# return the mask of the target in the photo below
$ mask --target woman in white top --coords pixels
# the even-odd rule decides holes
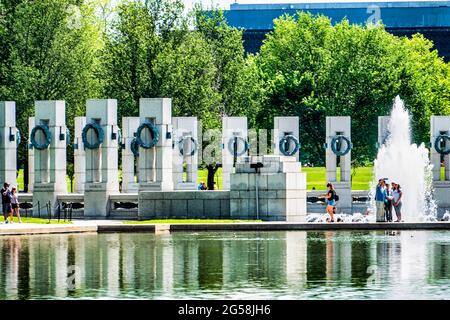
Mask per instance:
[[[393,204],[394,208],[397,218],[396,222],[401,222],[402,220],[401,212],[402,204],[402,193],[400,184],[392,183],[393,187]]]
[[[15,187],[13,187],[11,191],[11,204],[13,213],[11,217],[11,222],[10,220],[11,224],[13,221],[14,212],[18,218],[20,224],[21,223],[22,223],[20,215],[19,201],[18,198],[17,188]]]

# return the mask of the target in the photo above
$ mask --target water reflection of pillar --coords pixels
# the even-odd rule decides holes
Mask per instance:
[[[51,244],[49,237],[38,237],[31,237],[28,244],[29,248],[30,262],[30,297],[43,296],[53,294],[52,290],[54,285],[53,279],[54,279],[51,267],[54,247]],[[46,279],[46,281],[42,281],[42,279]]]
[[[378,262],[377,257],[377,242],[375,241],[370,241],[369,248],[369,262],[370,266],[376,266]],[[377,234],[378,231],[373,231],[369,234],[374,238],[375,238]]]
[[[29,262],[28,269],[28,277],[29,281],[28,285],[29,291],[29,295],[31,298],[32,294],[33,286],[33,282],[35,278],[35,263],[34,254],[33,250],[32,245],[35,241],[31,241],[32,237],[29,237],[27,241],[28,251],[29,249],[28,264]]]
[[[134,257],[134,272],[135,276],[133,284],[133,288],[142,290],[150,295],[158,288],[157,279],[157,270],[161,270],[163,266],[159,264],[160,257],[158,248],[160,244],[158,240],[155,240],[158,236],[149,235],[144,237],[139,235],[128,235],[134,245],[135,256]]]
[[[130,235],[125,235],[121,235],[121,242],[123,245],[121,249],[122,257],[122,273],[123,281],[122,281],[125,291],[132,289],[132,285],[134,284],[135,274],[135,260],[136,246],[134,242],[130,239]]]
[[[58,235],[56,239],[56,244],[54,249],[55,251],[55,258],[52,265],[52,269],[54,270],[55,278],[55,296],[60,297],[66,297],[68,288],[67,284],[68,272],[68,235]]]
[[[344,241],[339,241],[337,247],[339,251],[339,261],[336,261],[340,267],[339,272],[339,278],[341,281],[350,282],[352,277],[352,251],[351,240],[347,238],[346,234],[343,236],[347,239],[341,239]]]
[[[433,243],[428,244],[430,249],[428,255],[429,263],[430,265],[428,278],[433,280],[448,279],[450,272],[450,246],[440,243]]]
[[[306,232],[303,231],[299,232],[286,232],[286,278],[288,286],[296,288],[304,288],[306,284],[307,266],[307,247]]]
[[[120,249],[119,234],[110,234],[107,241],[107,292],[109,297],[114,297],[118,296],[120,292],[119,287],[119,282],[120,260]]]
[[[263,246],[263,242],[258,240],[254,241],[242,241],[238,239],[228,239],[222,241],[221,249],[222,251],[222,259],[221,263],[222,271],[222,276],[221,283],[223,288],[229,287],[230,284],[247,283],[253,280],[253,278],[258,278],[257,276],[260,272],[261,267],[259,263],[260,257],[260,247]]]
[[[187,275],[187,282],[188,288],[197,289],[198,289],[199,285],[198,279],[199,275],[199,257],[198,253],[199,249],[198,242],[196,241],[190,241],[188,244],[188,263],[189,269]]]
[[[99,235],[87,236],[86,243],[84,251],[85,263],[84,267],[82,267],[85,271],[84,287],[96,290],[101,287],[102,278],[102,258],[104,254],[103,249],[103,244],[106,242],[105,239],[108,235],[104,234]]]
[[[18,299],[19,263],[19,254],[21,245],[21,241],[19,237],[9,237],[4,241],[5,249],[6,253],[5,260],[2,265],[6,266],[5,275],[5,296],[9,299]]]
[[[74,285],[75,289],[80,289],[85,287],[86,267],[86,246],[85,242],[86,240],[86,236],[80,235],[72,238],[74,245],[75,267],[73,270],[69,270],[70,272],[74,272],[74,278],[75,282]]]
[[[163,291],[165,294],[169,294],[172,292],[173,286],[174,262],[174,253],[170,235],[163,235],[164,239],[164,243],[162,249],[163,268],[162,272],[163,280]]]
[[[333,232],[329,231],[327,231],[326,233],[325,231],[326,251],[326,277],[327,281],[332,281],[334,277],[334,258],[335,254],[334,250],[333,237]]]
[[[178,244],[174,238],[174,255],[175,259],[173,269],[173,288],[180,289],[185,289],[189,291],[193,291],[197,289],[199,285],[198,280],[198,245],[197,241],[180,241]]]
[[[402,299],[408,299],[407,293],[413,293],[415,296],[420,295],[420,290],[425,287],[427,279],[428,268],[427,267],[427,231],[401,231],[400,238],[401,245],[400,266],[399,272],[397,276],[400,280],[401,285],[396,286],[392,293],[394,297],[402,297]]]
[[[231,261],[237,262],[237,260],[231,260],[233,259],[232,254],[233,250],[232,249],[232,241],[227,240],[229,241],[224,240],[223,242],[222,240],[222,257],[223,255],[222,262],[222,285],[225,287],[230,284],[234,280],[232,267],[231,265]],[[244,273],[245,270],[241,270],[241,274],[245,274]]]

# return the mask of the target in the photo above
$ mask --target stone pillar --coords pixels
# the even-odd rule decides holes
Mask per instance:
[[[118,137],[117,114],[117,100],[113,99],[105,99],[103,100],[88,100],[86,110],[86,123],[96,123],[100,125],[104,133],[104,139],[102,144],[96,149],[86,149],[86,174],[84,215],[88,217],[103,217],[107,216],[110,210],[109,197],[110,193],[119,193],[118,180]],[[93,129],[89,129],[87,138],[90,143],[95,143],[99,140]]]
[[[34,149],[31,144],[31,132],[35,125],[35,117],[29,117],[28,120],[28,143],[27,147],[28,151],[28,193],[32,193],[34,188]]]
[[[342,135],[351,141],[351,117],[326,117],[326,175],[327,181],[332,183],[335,187],[336,192],[339,196],[340,199],[337,206],[339,212],[351,213],[352,204],[351,185],[351,151],[342,156],[339,156],[334,153],[332,149],[332,141],[335,136]],[[340,162],[340,180],[337,179],[337,162],[338,158]],[[338,151],[344,151],[347,147],[346,143],[342,141]]]
[[[288,135],[292,135],[299,140],[299,117],[275,117],[274,120],[273,144],[273,151],[274,155],[283,155],[279,147],[281,139]],[[294,150],[296,144],[292,141],[289,141],[289,150]],[[300,151],[295,154],[296,161],[300,161]]]
[[[137,193],[138,191],[139,185],[137,181],[138,174],[137,170],[138,157],[135,156],[131,148],[132,141],[135,139],[135,135],[140,122],[139,117],[122,117],[123,141],[124,145],[122,148],[122,193]]]
[[[264,156],[253,156],[241,157],[236,164],[236,172],[231,174],[230,205],[230,213],[231,219],[258,219],[270,221],[280,221],[301,222],[305,222],[307,205],[306,198],[306,173],[302,172],[300,163],[295,161],[294,157],[266,155]],[[251,164],[258,164],[262,165],[257,173]]]
[[[74,121],[75,125],[74,148],[74,193],[84,193],[85,188],[86,174],[86,153],[83,141],[82,140],[82,131],[86,124],[86,117],[75,117]]]
[[[222,155],[222,167],[223,183],[222,190],[230,190],[230,176],[233,171],[234,161],[234,142],[237,137],[237,159],[247,155],[247,152],[245,150],[245,146],[242,141],[243,140],[248,141],[247,118],[245,117],[223,117],[222,134],[222,142],[223,146]]]
[[[196,117],[172,117],[173,131],[173,141],[174,145],[173,152],[173,181],[175,190],[197,190],[198,170],[198,152],[197,148],[199,145],[197,131],[198,125]],[[186,177],[184,177],[184,165],[186,165]]]
[[[450,210],[450,155],[441,155],[436,149],[436,145],[435,145],[437,137],[441,135],[446,135],[450,136],[450,116],[431,116],[431,136],[430,161],[433,166],[432,173],[433,171],[433,179],[434,195],[437,202],[439,214],[442,214],[446,210]],[[440,144],[441,149],[450,149],[450,141],[443,139]],[[442,181],[441,179],[441,164],[442,160],[444,167],[444,176]]]
[[[13,186],[17,186],[17,144],[17,132],[18,130],[16,126],[16,109],[15,102],[11,101],[0,101],[0,183],[7,182]]]
[[[173,190],[172,161],[172,133],[171,98],[140,98],[140,124],[146,122],[150,122],[154,124],[159,132],[159,139],[156,145],[149,149],[139,148],[139,190],[168,191]],[[146,143],[150,141],[151,135],[149,129],[143,129],[141,135],[141,139]]]
[[[60,194],[67,194],[66,167],[66,151],[67,141],[65,117],[65,101],[36,101],[35,106],[35,125],[46,125],[51,134],[50,145],[45,149],[41,150],[34,148],[34,166],[35,171],[33,195],[33,216],[37,216],[37,208],[39,204],[43,208],[49,201],[51,205],[52,215],[57,207],[57,196]],[[36,142],[43,144],[46,140],[42,130],[38,130],[35,137]],[[46,215],[45,207],[40,213]]]
[[[390,133],[389,130],[389,125],[390,117],[388,116],[379,116],[378,119],[378,135],[377,146],[378,148],[382,146],[386,141]]]

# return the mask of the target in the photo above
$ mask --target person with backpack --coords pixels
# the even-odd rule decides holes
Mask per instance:
[[[334,187],[330,182],[328,183],[327,184],[327,194],[322,197],[325,198],[326,202],[326,210],[327,212],[330,216],[330,222],[334,222],[334,216],[336,203],[339,199],[334,189]]]

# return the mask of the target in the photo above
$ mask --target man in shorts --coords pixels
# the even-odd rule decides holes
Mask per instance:
[[[8,216],[12,213],[11,206],[11,198],[9,188],[9,184],[6,182],[5,182],[3,187],[0,191],[2,200],[2,212],[5,220],[5,224],[9,223],[8,222]]]

